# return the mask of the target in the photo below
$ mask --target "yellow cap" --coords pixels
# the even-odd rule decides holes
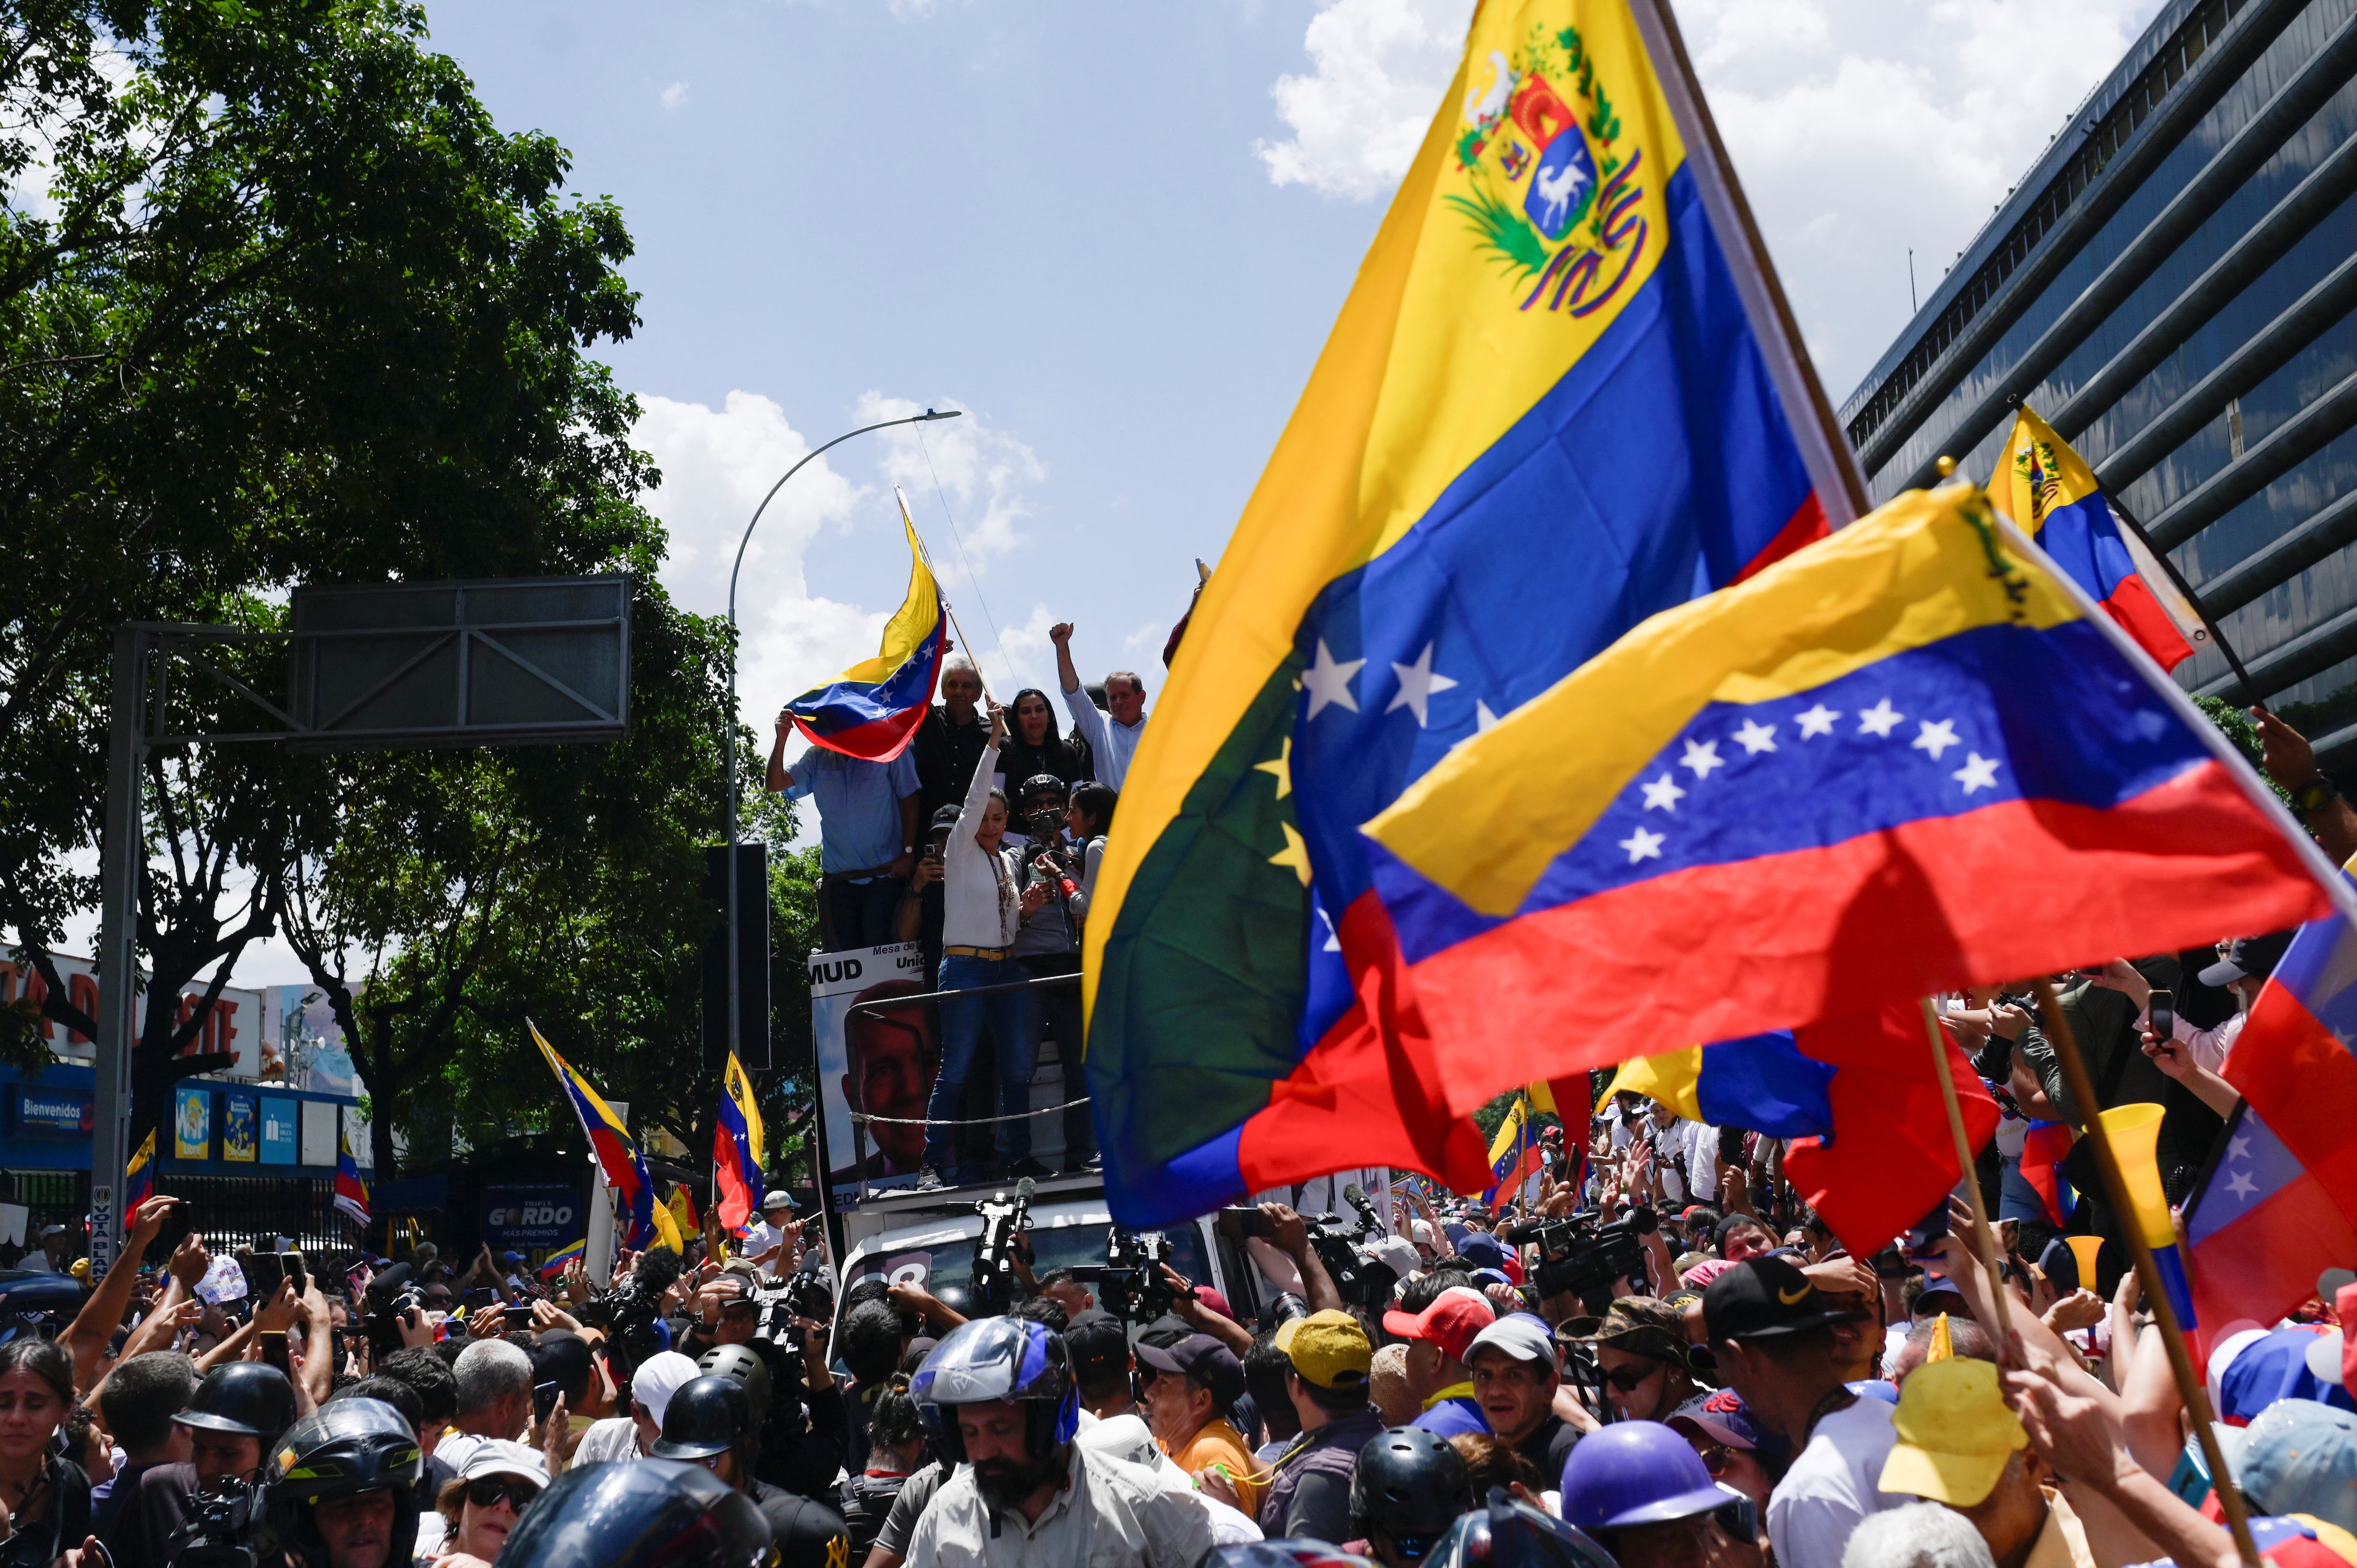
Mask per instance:
[[[2027,1432],[2002,1399],[1996,1366],[1985,1360],[1953,1359],[1922,1365],[1904,1381],[1893,1423],[1899,1438],[1878,1478],[1880,1490],[1917,1496],[1958,1508],[1970,1508],[1984,1501],[1996,1486],[2011,1453],[2028,1447]]]
[[[1289,1321],[1277,1328],[1272,1342],[1289,1358],[1296,1371],[1307,1380],[1329,1389],[1366,1386],[1374,1350],[1361,1323],[1348,1313],[1329,1309]]]
[[[90,1273],[90,1261],[86,1258],[80,1258],[73,1261],[70,1271],[72,1277],[87,1283]]]

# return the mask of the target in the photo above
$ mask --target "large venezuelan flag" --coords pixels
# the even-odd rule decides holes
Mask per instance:
[[[2357,1220],[2357,1050],[2351,1042],[2357,1039],[2357,930],[2345,914],[2336,913],[2301,929],[2270,975],[2222,1071],[2302,1166],[2339,1199],[2350,1220]]]
[[[607,1184],[621,1191],[631,1220],[623,1246],[640,1250],[659,1242],[684,1254],[684,1242],[667,1208],[654,1200],[654,1187],[640,1151],[615,1112],[591,1085],[555,1051],[527,1019],[527,1028],[565,1093],[593,1148]]]
[[[1642,38],[1628,0],[1488,0],[1473,16],[1463,63],[1380,230],[1305,392],[1191,620],[1167,691],[1132,766],[1086,935],[1087,1066],[1113,1211],[1124,1224],[1156,1225],[1345,1165],[1379,1162],[1435,1173],[1466,1192],[1490,1180],[1480,1135],[1448,1101],[1357,828],[1461,741],[1536,696],[1652,613],[1733,582],[1849,519],[1848,489],[1807,399],[1814,384],[1775,314],[1771,283],[1729,258],[1730,183],[1686,136]]]
[[[813,744],[872,762],[892,760],[909,745],[928,710],[947,646],[947,621],[936,582],[926,563],[904,496],[895,486],[911,557],[911,575],[903,604],[886,626],[878,656],[847,669],[834,683],[803,693],[784,705],[797,726]]]
[[[2024,403],[1990,484],[1991,499],[2093,600],[2166,670],[2172,670],[2195,651],[2188,639],[2208,639],[2198,617],[2134,533],[2123,532],[2093,472],[2074,450]]]
[[[1974,487],[1900,496],[1873,515],[1739,586],[1661,614],[1488,734],[1463,744],[1367,827],[1453,1108],[1566,1067],[1851,1014],[1978,983],[2277,928],[2325,911],[2346,886],[2225,740]]]
[[[2315,1293],[2319,1273],[2357,1257],[2357,1225],[2342,1199],[2294,1154],[2247,1100],[2236,1107],[2202,1181],[2183,1209],[2188,1272],[2205,1351],[2243,1328],[2271,1327]]]
[[[716,1121],[715,1156],[717,1206],[723,1225],[734,1232],[747,1226],[764,1195],[764,1133],[756,1094],[735,1052],[727,1054]]]

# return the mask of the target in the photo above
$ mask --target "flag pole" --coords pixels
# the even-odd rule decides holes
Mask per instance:
[[[2241,1558],[2253,1568],[2262,1561],[2250,1530],[2245,1500],[2229,1468],[2214,1431],[2214,1418],[2201,1378],[2192,1365],[2182,1333],[2152,1251],[2134,1217],[2136,1209],[2101,1116],[2097,1097],[2071,1024],[2050,977],[2037,982],[2040,1015],[2054,1046],[2065,1085],[2090,1142],[2107,1199],[2119,1220],[2179,1391],[2207,1463],[2220,1506]]]
[[[1975,1247],[1989,1283],[1997,1318],[1996,1326],[2000,1347],[2009,1346],[2012,1338],[2011,1316],[2002,1273],[1998,1264],[1995,1235],[1986,1212],[1968,1133],[1964,1125],[1946,1047],[1929,996],[1920,998],[1920,1006],[1932,1051],[1936,1077],[1960,1163],[1960,1170],[1973,1221]]]

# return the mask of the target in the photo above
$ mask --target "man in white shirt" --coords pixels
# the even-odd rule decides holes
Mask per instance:
[[[793,1208],[790,1196],[781,1190],[771,1190],[762,1199],[760,1220],[748,1229],[740,1254],[774,1276],[790,1273],[798,1260],[791,1255],[791,1242],[799,1239],[801,1227],[794,1223]]]
[[[1083,689],[1069,648],[1073,624],[1062,622],[1049,628],[1049,636],[1057,650],[1059,679],[1075,731],[1090,746],[1096,781],[1116,790],[1121,789],[1146,722],[1144,682],[1134,671],[1114,671],[1104,682],[1109,715],[1099,712]]]
[[[61,1275],[68,1272],[72,1239],[64,1224],[51,1224],[41,1229],[38,1248],[27,1251],[17,1266],[24,1271],[38,1273]]]
[[[1911,1498],[1881,1491],[1878,1482],[1896,1440],[1892,1405],[1850,1393],[1836,1365],[1832,1326],[1863,1315],[1830,1310],[1805,1274],[1783,1257],[1748,1259],[1712,1279],[1702,1305],[1708,1338],[1723,1381],[1743,1399],[1757,1422],[1786,1436],[1797,1456],[1770,1497],[1767,1523],[1778,1563],[1797,1565],[1838,1565],[1849,1535],[1866,1516],[1907,1504]]]

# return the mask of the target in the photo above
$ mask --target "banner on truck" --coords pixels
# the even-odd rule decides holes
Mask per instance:
[[[920,947],[912,943],[810,955],[813,1029],[822,1103],[831,1207],[839,1210],[856,1207],[863,1174],[870,1191],[914,1186],[921,1164],[923,1126],[866,1123],[856,1135],[851,1113],[856,1106],[869,1115],[921,1122],[933,1085],[940,1058],[931,1009],[922,1004],[859,1018],[847,1037],[845,1024],[854,1004],[925,993],[925,964]]]

